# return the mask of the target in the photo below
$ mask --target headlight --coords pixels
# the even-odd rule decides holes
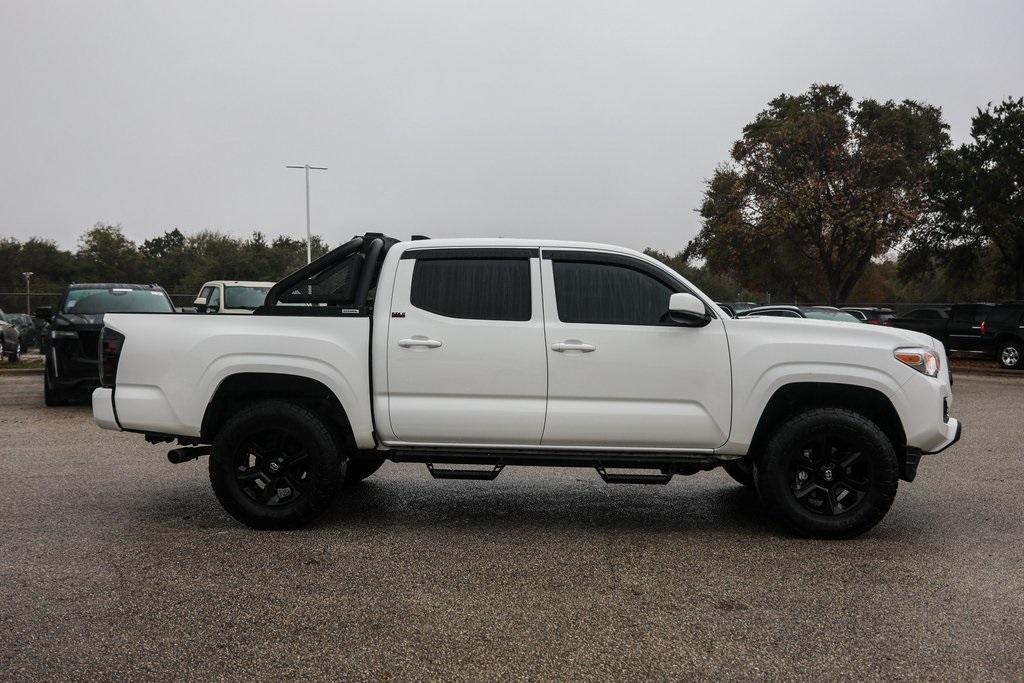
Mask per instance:
[[[51,330],[51,339],[57,339],[78,338],[78,335],[77,331],[71,330]]]
[[[939,371],[940,365],[940,356],[932,350],[921,347],[905,347],[894,350],[894,357],[901,362],[918,371],[930,377],[936,377]]]

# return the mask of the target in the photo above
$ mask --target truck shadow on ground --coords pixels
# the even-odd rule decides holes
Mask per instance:
[[[470,531],[563,530],[599,529],[639,532],[670,532],[691,531],[723,533],[768,534],[780,532],[777,526],[764,515],[756,494],[737,485],[714,481],[675,483],[668,486],[608,485],[563,476],[550,480],[531,478],[503,483],[459,482],[400,478],[372,479],[344,489],[326,513],[303,529],[322,532],[333,530],[444,529]],[[139,522],[159,523],[172,519],[207,528],[221,528],[237,524],[221,508],[204,480],[171,481],[134,499],[129,515]]]
[[[711,530],[730,532],[769,532],[777,527],[764,516],[755,494],[738,486],[682,486],[596,485],[563,479],[549,482],[534,480],[503,485],[455,482],[409,481],[368,481],[345,490],[328,512],[312,526],[320,528],[339,526],[467,529],[496,531],[524,529],[557,530],[596,529],[660,532],[664,531]]]

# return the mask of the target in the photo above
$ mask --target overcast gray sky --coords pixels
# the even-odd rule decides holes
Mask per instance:
[[[283,165],[308,162],[331,167],[312,179],[313,228],[334,245],[356,232],[383,231],[393,235],[553,237],[679,250],[695,232],[703,182],[726,156],[742,127],[777,93],[803,91],[813,82],[842,82],[855,97],[920,99],[942,107],[955,139],[963,139],[976,106],[1024,91],[1024,2],[639,2],[485,1],[239,2],[52,2],[0,0],[0,236],[45,236],[71,248],[82,231],[98,221],[118,223],[138,241],[170,229],[303,234],[303,178]]]

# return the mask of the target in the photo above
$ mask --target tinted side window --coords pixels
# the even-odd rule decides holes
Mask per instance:
[[[941,315],[938,311],[931,309],[915,309],[907,314],[905,317],[911,319],[940,319]]]
[[[987,318],[988,327],[999,326],[1016,325],[1021,319],[1022,312],[1024,312],[1024,307],[1012,306],[997,306],[993,308]]]
[[[954,307],[952,317],[955,322],[972,322],[974,318],[974,307],[966,306],[961,306],[959,307]]]
[[[531,292],[529,259],[480,258],[417,259],[412,276],[410,302],[413,306],[436,314],[455,318],[489,320],[526,321],[531,319]]]
[[[562,322],[573,323],[649,325],[661,325],[668,310],[669,298],[674,291],[657,279],[626,266],[606,263],[573,262],[552,260],[558,317]]]

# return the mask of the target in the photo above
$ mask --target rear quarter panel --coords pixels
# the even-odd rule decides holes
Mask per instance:
[[[207,405],[222,382],[231,375],[242,373],[271,373],[302,376],[318,381],[332,390],[347,413],[359,448],[373,447],[372,424],[369,400],[369,319],[364,317],[235,316],[175,314],[113,314],[106,316],[106,325],[126,335],[118,367],[114,400],[118,421],[123,429],[198,436]]]

